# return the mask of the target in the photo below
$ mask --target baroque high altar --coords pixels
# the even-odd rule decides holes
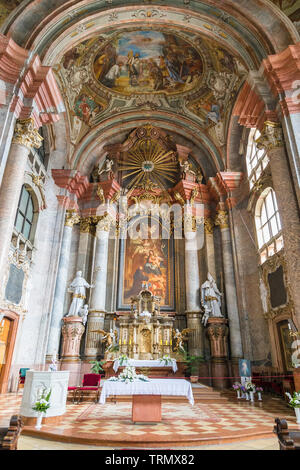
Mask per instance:
[[[142,290],[137,297],[131,297],[131,311],[129,315],[125,315],[120,322],[120,337],[119,342],[120,348],[120,352],[134,359],[157,359],[165,355],[173,356],[172,345],[172,335],[174,319],[165,314],[160,314],[160,298],[155,296],[148,290]]]
[[[80,255],[75,278],[67,288],[68,312],[63,319],[61,368],[77,370],[80,366],[80,353],[85,363],[103,357],[110,362],[121,354],[134,359],[159,359],[166,354],[182,363],[184,350],[188,350],[190,354],[204,357],[208,349],[212,357],[218,357],[216,375],[220,374],[220,365],[226,377],[228,321],[220,310],[221,303],[216,296],[221,295],[215,282],[222,284],[223,280],[214,247],[213,226],[220,226],[224,245],[220,251],[226,264],[233,262],[226,239],[228,233],[227,213],[221,201],[217,202],[218,181],[205,181],[200,167],[191,156],[190,149],[176,143],[164,132],[150,123],[134,130],[123,144],[116,144],[105,147],[104,158],[92,168],[90,180],[85,192],[80,211],[73,209],[67,211],[64,236],[71,237],[72,230],[78,228]],[[53,335],[48,344],[49,358],[58,344]],[[212,294],[203,295],[207,288],[207,275],[213,280]],[[226,303],[230,305],[229,316],[235,311],[236,298],[229,298]],[[56,172],[55,177],[57,184],[65,185],[63,172]],[[227,274],[225,282],[229,288],[235,282]],[[240,346],[235,338],[236,348]]]

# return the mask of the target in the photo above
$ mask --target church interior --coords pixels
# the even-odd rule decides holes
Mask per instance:
[[[0,450],[190,449],[199,450],[300,450],[300,4],[299,0],[66,0],[0,0]]]

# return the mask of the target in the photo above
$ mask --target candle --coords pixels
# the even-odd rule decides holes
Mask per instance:
[[[169,344],[168,343],[166,339],[165,345]]]
[[[124,338],[123,344],[125,345],[126,344],[126,340]]]
[[[160,345],[162,345],[162,340],[160,340]]]
[[[131,345],[131,338],[129,341],[129,345]]]
[[[119,345],[121,345],[121,339],[119,339]]]

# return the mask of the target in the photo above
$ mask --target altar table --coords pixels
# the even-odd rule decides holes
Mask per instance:
[[[128,383],[108,380],[104,383],[99,401],[100,404],[105,404],[106,398],[112,395],[116,396],[121,395],[132,395],[132,422],[157,422],[161,421],[161,396],[185,396],[193,406],[194,401],[191,383],[184,379],[149,379],[149,382],[137,381]]]
[[[120,363],[119,359],[114,359],[113,369],[116,373],[121,365],[121,367],[126,366],[132,366],[138,368],[152,368],[171,367],[175,374],[178,369],[177,364],[175,359],[171,359],[172,362],[166,365],[164,361],[156,360],[143,360],[129,359],[121,364]]]

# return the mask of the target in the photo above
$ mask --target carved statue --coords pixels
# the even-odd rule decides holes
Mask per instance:
[[[97,330],[92,330],[92,332],[98,333],[102,335],[103,335],[101,341],[104,341],[106,344],[105,352],[109,352],[112,347],[116,345],[118,336],[118,331],[116,330],[113,331],[111,328],[109,332],[107,332],[101,329]]]
[[[219,291],[215,281],[209,272],[208,275],[208,280],[203,283],[201,287],[201,300],[203,307],[207,306],[210,310],[211,316],[216,317],[223,317],[221,310],[221,299],[222,295]]]
[[[82,318],[83,319],[82,321],[83,325],[85,325],[87,321],[89,311],[88,310],[88,304],[85,304],[80,310],[79,314]]]
[[[192,330],[187,328],[185,329],[183,329],[180,333],[179,329],[173,330],[173,338],[175,341],[174,352],[175,352],[179,350],[185,352],[184,346],[183,345],[188,339],[188,333],[192,332]]]
[[[209,314],[211,314],[211,310],[208,305],[209,304],[205,304],[204,307],[204,313],[202,319],[202,324],[203,324],[205,328],[207,324],[207,322],[208,320],[211,315]]]
[[[100,176],[101,174],[106,173],[109,179],[113,179],[113,172],[112,168],[114,164],[113,160],[111,159],[107,156],[105,161],[100,170],[100,168],[99,167],[98,175]]]
[[[191,176],[195,177],[195,173],[191,168],[191,166],[188,160],[181,160],[183,161],[179,161],[179,162],[181,169],[181,173],[183,178],[184,178],[185,180],[188,175],[193,175]]]
[[[87,283],[87,282],[82,276],[82,271],[78,271],[75,278],[72,282],[69,287],[68,292],[73,294],[71,305],[68,313],[66,317],[76,316],[76,317],[80,316],[80,311],[83,305],[84,301],[86,297],[86,288],[93,288],[94,286]]]

